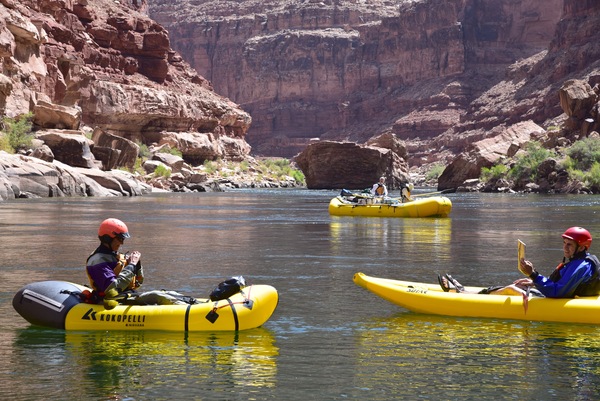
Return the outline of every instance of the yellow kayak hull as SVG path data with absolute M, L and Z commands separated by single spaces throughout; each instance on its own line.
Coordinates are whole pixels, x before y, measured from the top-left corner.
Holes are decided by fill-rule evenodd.
M 353 278 L 354 283 L 396 305 L 417 313 L 462 317 L 492 318 L 537 321 L 600 324 L 600 297 L 586 297 L 571 299 L 562 299 L 531 297 L 525 304 L 522 296 L 471 294 L 448 292 L 443 292 L 438 284 L 421 283 L 379 278 L 368 276 L 363 273 L 356 273 Z M 478 291 L 482 289 L 477 287 L 465 287 L 470 291 Z
M 416 217 L 445 217 L 449 215 L 452 209 L 452 202 L 446 197 L 439 196 L 423 198 L 404 203 L 389 203 L 359 204 L 355 202 L 348 202 L 342 196 L 338 196 L 330 200 L 329 207 L 329 215 L 340 216 L 386 217 L 399 217 L 403 218 Z
M 251 329 L 262 326 L 273 314 L 278 304 L 278 293 L 274 287 L 267 285 L 251 285 L 244 288 L 238 293 L 224 300 L 212 301 L 203 299 L 192 305 L 119 305 L 109 310 L 102 305 L 84 303 L 80 301 L 78 294 L 86 288 L 77 284 L 59 281 L 50 281 L 29 284 L 19 291 L 13 299 L 13 306 L 22 317 L 34 325 L 71 330 L 87 331 L 92 330 L 150 330 L 198 332 L 203 331 L 235 331 Z

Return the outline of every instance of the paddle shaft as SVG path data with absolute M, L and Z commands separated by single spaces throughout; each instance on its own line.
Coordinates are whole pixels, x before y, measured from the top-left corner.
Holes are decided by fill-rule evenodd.
M 445 190 L 432 192 L 420 194 L 411 194 L 411 197 L 425 196 L 429 195 L 438 194 L 442 194 L 450 192 L 454 190 L 455 189 L 447 189 Z

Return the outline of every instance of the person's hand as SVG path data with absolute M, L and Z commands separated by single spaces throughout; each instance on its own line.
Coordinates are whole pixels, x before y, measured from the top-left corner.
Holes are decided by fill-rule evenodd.
M 137 265 L 141 257 L 141 253 L 138 251 L 132 251 L 128 256 L 128 264 Z
M 529 276 L 533 273 L 534 269 L 533 265 L 530 261 L 526 260 L 522 257 L 519 261 L 519 269 L 524 275 Z
M 527 278 L 522 278 L 515 280 L 513 283 L 514 285 L 526 287 L 531 286 L 533 286 L 533 282 L 531 279 Z

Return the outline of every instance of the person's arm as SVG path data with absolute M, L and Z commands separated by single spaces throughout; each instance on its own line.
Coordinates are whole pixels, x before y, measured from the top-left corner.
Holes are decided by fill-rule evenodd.
M 115 288 L 120 292 L 124 291 L 130 287 L 135 287 L 135 283 L 136 277 L 141 274 L 142 280 L 143 282 L 143 272 L 140 272 L 142 270 L 140 261 L 141 255 L 138 251 L 132 252 L 127 260 L 127 264 L 121 271 L 115 279 L 108 288 Z
M 136 271 L 136 283 L 135 288 L 138 288 L 143 284 L 144 280 L 144 276 L 143 267 L 140 260 L 136 266 L 137 270 Z
M 535 287 L 547 297 L 552 298 L 569 298 L 573 296 L 577 288 L 586 278 L 590 276 L 591 264 L 588 260 L 578 260 L 570 262 L 561 269 L 561 276 L 559 280 L 555 282 L 535 271 L 534 270 L 530 276 Z

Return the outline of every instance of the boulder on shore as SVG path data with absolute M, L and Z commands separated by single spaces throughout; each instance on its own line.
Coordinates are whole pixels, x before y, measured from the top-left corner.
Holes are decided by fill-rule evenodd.
M 122 171 L 106 172 L 96 169 L 74 168 L 56 160 L 49 162 L 29 156 L 9 154 L 0 150 L 0 200 L 21 198 L 58 197 L 69 196 L 130 196 L 146 194 L 152 191 L 151 187 L 135 179 L 128 173 Z

